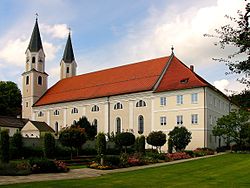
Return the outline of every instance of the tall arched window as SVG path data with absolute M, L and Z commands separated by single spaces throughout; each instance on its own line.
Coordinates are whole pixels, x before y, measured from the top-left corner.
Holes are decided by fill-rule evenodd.
M 117 117 L 116 120 L 116 134 L 122 133 L 121 132 L 121 118 Z
M 98 120 L 96 119 L 94 119 L 92 123 L 93 128 L 94 126 L 95 134 L 97 134 L 97 132 Z
M 142 100 L 140 100 L 136 103 L 136 107 L 142 107 L 146 106 L 146 102 Z
M 73 125 L 77 125 L 75 124 L 77 123 L 75 119 L 73 122 Z
M 59 115 L 59 110 L 55 110 L 54 113 L 54 115 Z
M 77 108 L 73 108 L 71 112 L 73 114 L 78 113 L 78 109 Z
M 138 118 L 138 132 L 139 134 L 143 134 L 144 130 L 144 118 L 141 114 Z
M 35 57 L 32 57 L 32 63 L 35 63 L 36 60 Z
M 114 108 L 115 110 L 119 109 L 123 109 L 123 107 L 122 103 L 119 102 L 115 104 Z
M 94 105 L 91 110 L 92 112 L 96 112 L 99 111 L 99 107 L 96 105 Z
M 26 85 L 30 84 L 29 83 L 29 76 L 26 76 Z
M 58 129 L 59 125 L 58 127 L 58 122 L 55 122 L 55 134 L 57 135 L 59 130 Z
M 38 76 L 38 85 L 42 85 L 42 77 L 40 76 Z

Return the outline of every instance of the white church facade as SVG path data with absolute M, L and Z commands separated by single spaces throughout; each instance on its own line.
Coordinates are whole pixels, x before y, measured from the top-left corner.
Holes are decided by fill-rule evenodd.
M 23 102 L 22 117 L 35 121 L 46 122 L 55 132 L 59 132 L 63 127 L 71 126 L 83 116 L 86 116 L 91 123 L 97 125 L 97 131 L 106 133 L 131 132 L 136 136 L 141 135 L 147 136 L 150 132 L 160 130 L 167 134 L 176 126 L 185 126 L 188 130 L 192 132 L 192 139 L 187 149 L 194 149 L 198 147 L 203 147 L 216 148 L 218 145 L 218 139 L 212 135 L 212 128 L 218 118 L 223 115 L 228 114 L 232 107 L 232 104 L 226 96 L 194 72 L 194 66 L 188 67 L 179 60 L 173 53 L 169 56 L 154 59 L 98 71 L 80 75 L 76 75 L 77 66 L 73 51 L 70 33 L 69 35 L 60 66 L 60 80 L 50 88 L 48 88 L 47 79 L 48 75 L 45 71 L 45 58 L 37 20 L 26 53 L 26 61 L 25 72 L 22 74 L 23 78 Z

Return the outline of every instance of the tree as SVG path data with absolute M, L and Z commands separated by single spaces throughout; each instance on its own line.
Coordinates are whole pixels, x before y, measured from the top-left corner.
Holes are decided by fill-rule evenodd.
M 124 132 L 117 134 L 115 139 L 115 143 L 120 146 L 122 147 L 125 146 L 125 154 L 126 152 L 127 146 L 130 146 L 134 144 L 135 142 L 135 137 L 133 133 L 127 132 Z
M 227 46 L 234 46 L 240 49 L 233 54 L 229 55 L 227 59 L 221 58 L 218 59 L 214 58 L 214 60 L 216 60 L 220 62 L 225 62 L 228 66 L 231 73 L 241 74 L 241 73 L 246 75 L 246 78 L 242 77 L 239 81 L 242 83 L 247 84 L 245 85 L 250 86 L 250 82 L 249 78 L 250 72 L 250 30 L 249 25 L 250 3 L 247 3 L 245 7 L 245 11 L 244 12 L 240 11 L 238 11 L 239 18 L 238 19 L 231 17 L 227 15 L 226 16 L 230 21 L 234 22 L 236 26 L 234 27 L 229 24 L 223 26 L 219 29 L 215 29 L 215 35 L 205 34 L 205 36 L 211 37 L 215 37 L 219 39 L 219 42 L 214 44 L 217 45 L 219 44 L 222 49 L 223 49 Z M 232 58 L 236 57 L 237 55 L 241 55 L 241 58 L 243 57 L 242 55 L 246 55 L 246 59 L 232 61 Z
M 20 132 L 18 132 L 14 134 L 11 140 L 11 145 L 13 150 L 13 154 L 15 158 L 21 158 L 23 149 L 23 145 L 22 136 Z
M 1 152 L 0 150 L 1 156 L 1 161 L 4 163 L 8 163 L 9 161 L 9 135 L 7 130 L 3 130 L 2 132 L 1 130 L 0 140 L 0 144 Z
M 174 148 L 173 141 L 170 137 L 168 140 L 168 153 L 172 153 L 173 151 L 173 146 Z
M 241 107 L 246 109 L 250 109 L 250 90 L 243 90 L 241 93 L 232 95 L 231 97 L 230 95 L 230 99 L 235 103 Z
M 20 114 L 21 112 L 21 99 L 22 101 L 21 91 L 20 91 L 15 83 L 10 81 L 4 82 L 6 81 L 0 81 L 0 115 L 12 116 L 16 116 Z
M 77 150 L 77 156 L 78 154 L 78 149 L 86 142 L 86 138 L 84 129 L 80 128 L 78 128 L 70 127 L 60 132 L 59 136 L 59 140 L 62 145 L 66 146 L 71 148 L 71 159 L 72 157 L 72 148 L 76 148 Z
M 44 140 L 44 152 L 46 157 L 49 158 L 54 158 L 55 154 L 55 140 L 54 136 L 50 133 L 45 133 Z
M 73 127 L 77 127 L 84 128 L 85 130 L 85 134 L 86 132 L 87 139 L 91 140 L 95 140 L 94 139 L 97 134 L 97 125 L 91 125 L 87 118 L 84 116 L 80 118 L 78 122 L 77 121 L 75 125 L 73 125 Z
M 192 138 L 191 135 L 192 133 L 187 130 L 187 128 L 182 126 L 183 127 L 176 126 L 173 130 L 169 132 L 169 135 L 168 133 L 170 139 L 172 140 L 173 144 L 174 147 L 176 151 L 181 151 L 185 149 L 186 147 L 190 142 Z
M 233 143 L 235 142 L 238 146 L 243 147 L 247 145 L 248 141 L 250 138 L 250 120 L 249 122 L 250 117 L 250 113 L 246 111 L 239 109 L 241 110 L 235 110 L 226 115 L 223 116 L 217 120 L 217 125 L 214 126 L 213 131 L 213 135 L 216 136 L 222 137 L 229 143 L 227 144 Z
M 106 138 L 104 133 L 98 133 L 96 141 L 96 145 L 97 153 L 100 157 L 101 154 L 105 154 L 106 152 Z
M 147 143 L 158 148 L 159 147 L 161 153 L 161 146 L 163 146 L 166 142 L 166 134 L 161 131 L 154 131 L 150 133 L 147 138 Z
M 142 136 L 137 137 L 135 141 L 136 145 L 135 143 L 136 147 L 136 151 L 141 153 L 145 153 L 145 136 L 142 135 Z

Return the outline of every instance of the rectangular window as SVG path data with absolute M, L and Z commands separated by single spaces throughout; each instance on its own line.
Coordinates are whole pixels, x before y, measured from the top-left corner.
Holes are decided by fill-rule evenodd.
M 182 125 L 183 123 L 183 116 L 182 115 L 178 115 L 177 118 L 177 125 Z
M 28 102 L 26 102 L 26 107 L 28 107 Z
M 177 95 L 177 104 L 183 104 L 183 95 Z
M 210 120 L 210 125 L 213 125 L 213 120 L 212 115 L 209 116 Z
M 214 102 L 214 106 L 216 107 L 216 98 L 215 97 L 213 98 Z
M 162 106 L 166 106 L 166 97 L 160 97 L 160 105 Z
M 198 114 L 192 114 L 191 117 L 191 123 L 194 124 L 198 124 Z
M 213 101 L 211 93 L 209 96 L 210 103 L 212 106 Z
M 166 118 L 167 117 L 163 116 L 161 117 L 160 118 L 160 124 L 162 125 L 166 125 Z
M 191 103 L 194 104 L 198 102 L 198 94 L 197 93 L 193 93 L 192 95 L 191 93 Z

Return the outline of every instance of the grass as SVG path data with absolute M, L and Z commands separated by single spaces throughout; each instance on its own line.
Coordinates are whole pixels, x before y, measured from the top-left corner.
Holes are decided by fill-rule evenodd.
M 65 188 L 72 187 L 82 187 L 86 188 L 91 187 L 97 188 L 114 187 L 122 188 L 135 187 L 151 187 L 202 187 L 250 187 L 250 154 L 227 154 L 210 158 L 197 160 L 183 163 L 165 166 L 134 171 L 129 172 L 109 174 L 99 177 L 74 180 L 49 181 L 45 182 L 38 182 L 22 184 L 8 185 L 2 187 L 15 188 L 20 188 L 37 187 L 35 188 L 48 187 L 52 188 L 55 187 Z
M 68 166 L 69 169 L 78 169 L 87 168 L 87 165 L 71 165 L 73 166 Z

